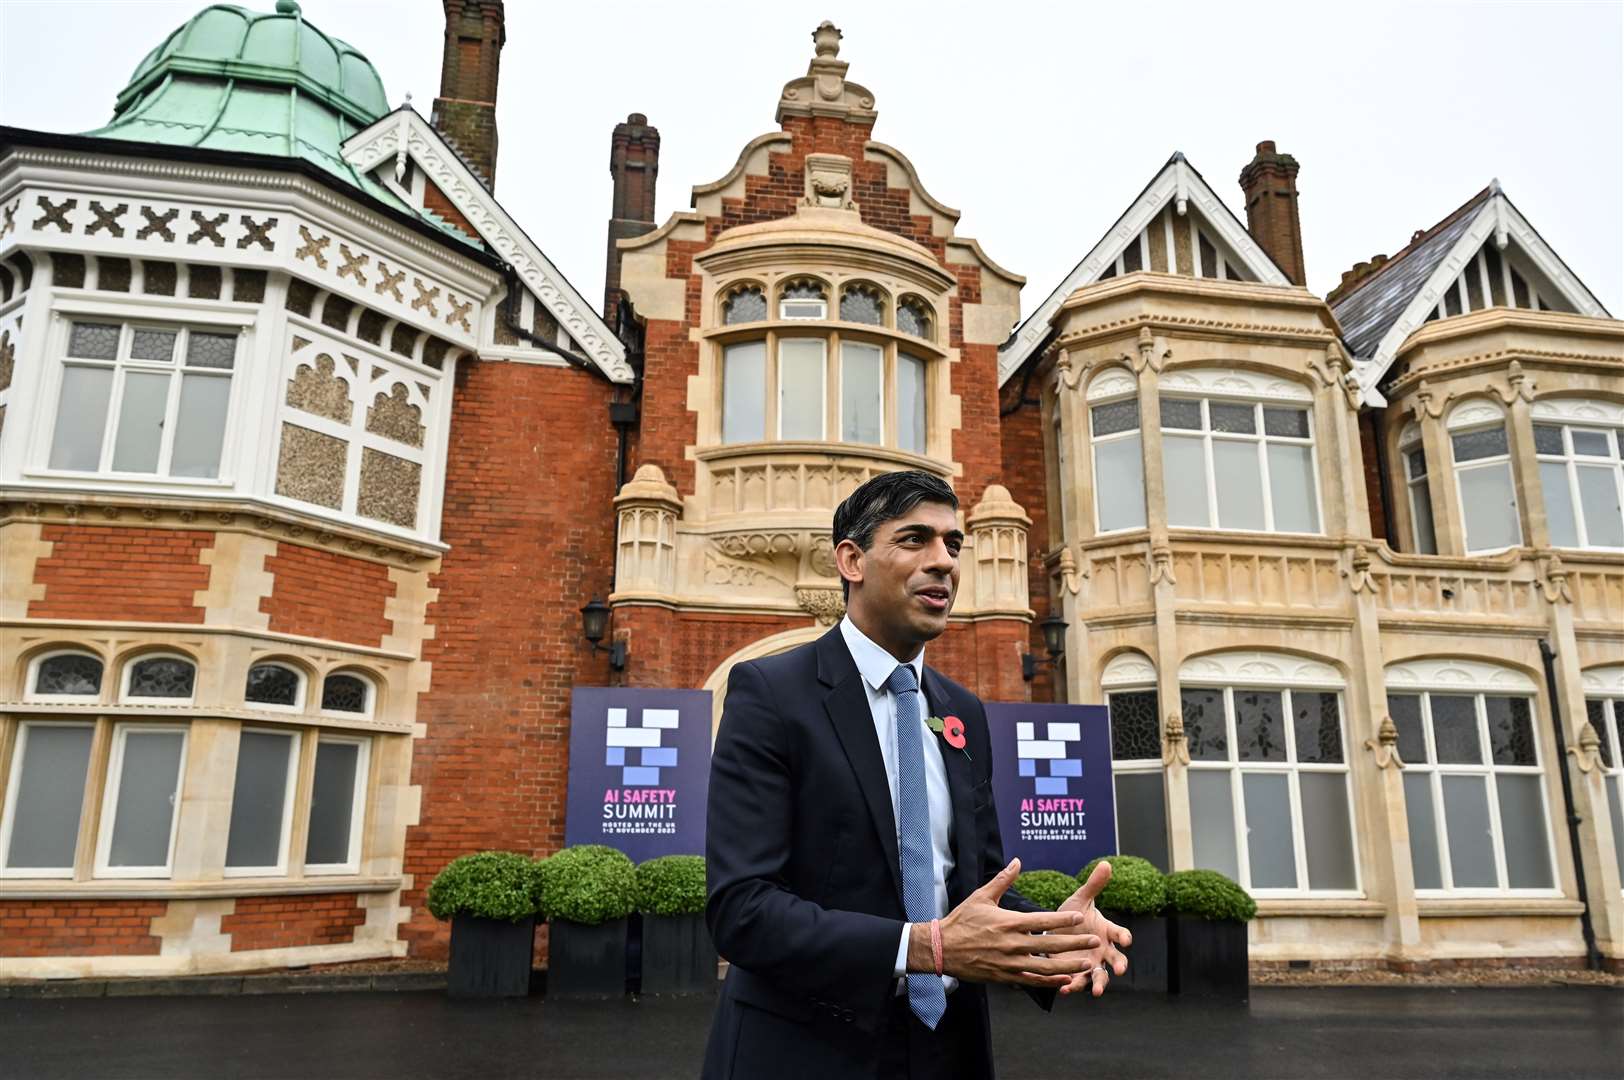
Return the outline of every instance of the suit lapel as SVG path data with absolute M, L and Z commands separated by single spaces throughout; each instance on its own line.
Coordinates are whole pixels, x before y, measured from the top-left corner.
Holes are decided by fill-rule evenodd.
M 959 902 L 977 887 L 974 868 L 966 854 L 974 857 L 976 851 L 974 818 L 971 794 L 975 781 L 971 761 L 964 751 L 951 747 L 940 735 L 933 735 L 932 740 L 942 757 L 948 781 L 954 824 L 951 840 L 955 863 L 954 875 L 959 888 L 949 887 L 950 905 Z M 924 687 L 932 715 L 943 717 L 959 713 L 941 678 L 928 665 L 924 670 Z
M 831 688 L 823 699 L 823 704 L 842 747 L 854 772 L 882 848 L 899 906 L 903 900 L 897 830 L 889 784 L 867 696 L 860 674 L 837 626 L 818 642 L 819 680 Z

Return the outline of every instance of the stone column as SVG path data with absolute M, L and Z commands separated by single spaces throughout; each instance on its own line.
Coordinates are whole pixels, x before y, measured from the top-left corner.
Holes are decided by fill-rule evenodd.
M 1517 361 L 1512 360 L 1508 368 L 1507 431 L 1515 496 L 1518 502 L 1523 546 L 1546 550 L 1550 545 L 1548 525 L 1540 480 L 1530 407 L 1534 387 Z
M 1422 434 L 1422 444 L 1428 467 L 1428 484 L 1434 527 L 1437 554 L 1447 556 L 1461 556 L 1465 554 L 1464 526 L 1454 476 L 1453 454 L 1442 419 L 1445 401 L 1434 406 L 1432 392 L 1423 379 L 1417 389 L 1413 409 Z

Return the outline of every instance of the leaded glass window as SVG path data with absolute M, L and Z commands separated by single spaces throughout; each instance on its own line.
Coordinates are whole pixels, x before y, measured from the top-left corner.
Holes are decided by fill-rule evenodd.
M 1145 527 L 1146 519 L 1143 472 L 1143 462 L 1138 397 L 1132 397 L 1094 404 L 1090 408 L 1090 430 L 1094 471 L 1094 498 L 1099 532 L 1107 532 Z
M 839 316 L 842 321 L 874 325 L 882 325 L 884 321 L 884 303 L 878 291 L 868 286 L 857 284 L 846 287 L 841 296 L 839 310 Z
M 125 696 L 129 698 L 146 698 L 172 700 L 191 700 L 194 690 L 196 667 L 191 661 L 175 657 L 162 656 L 137 660 L 130 665 Z
M 765 295 L 759 287 L 751 286 L 735 290 L 723 304 L 723 323 L 729 325 L 760 321 L 767 319 L 767 303 Z
M 249 703 L 291 708 L 296 708 L 300 703 L 300 694 L 303 679 L 296 670 L 281 664 L 268 663 L 252 666 L 248 672 L 244 700 Z
M 1155 688 L 1112 690 L 1108 696 L 1113 754 L 1112 775 L 1116 803 L 1117 851 L 1146 858 L 1165 872 L 1169 865 L 1167 821 L 1157 695 Z
M 1587 698 L 1586 704 L 1588 720 L 1600 738 L 1600 753 L 1607 799 L 1607 806 L 1612 822 L 1614 854 L 1621 872 L 1624 872 L 1624 696 Z
M 780 318 L 787 320 L 821 320 L 827 316 L 826 290 L 822 284 L 814 280 L 802 279 L 790 283 L 783 290 L 780 301 Z
M 1113 692 L 1108 696 L 1112 739 L 1112 755 L 1114 761 L 1151 759 L 1160 760 L 1162 754 L 1160 730 L 1157 712 L 1157 695 L 1155 690 Z
M 897 307 L 897 330 L 924 339 L 931 339 L 931 319 L 928 307 L 920 299 L 909 297 L 902 300 Z
M 34 673 L 33 694 L 41 696 L 95 696 L 100 695 L 104 665 L 100 659 L 86 654 L 58 654 L 39 661 Z
M 370 702 L 370 686 L 367 681 L 357 676 L 345 674 L 328 675 L 324 682 L 321 708 L 326 711 L 362 714 L 369 712 Z

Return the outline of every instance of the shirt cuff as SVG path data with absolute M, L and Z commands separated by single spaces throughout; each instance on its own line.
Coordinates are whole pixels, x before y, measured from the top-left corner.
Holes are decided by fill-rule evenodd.
M 894 967 L 894 976 L 899 978 L 905 976 L 907 972 L 907 957 L 911 934 L 911 924 L 904 923 Z

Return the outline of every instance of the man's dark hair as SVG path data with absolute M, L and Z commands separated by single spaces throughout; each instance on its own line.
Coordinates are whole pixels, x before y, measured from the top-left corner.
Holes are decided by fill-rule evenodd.
M 877 475 L 859 487 L 839 505 L 834 514 L 832 540 L 837 547 L 844 539 L 850 539 L 863 551 L 869 550 L 879 525 L 906 515 L 922 502 L 941 503 L 957 509 L 960 503 L 951 487 L 938 476 L 917 469 Z M 849 583 L 842 579 L 843 596 L 849 596 Z

